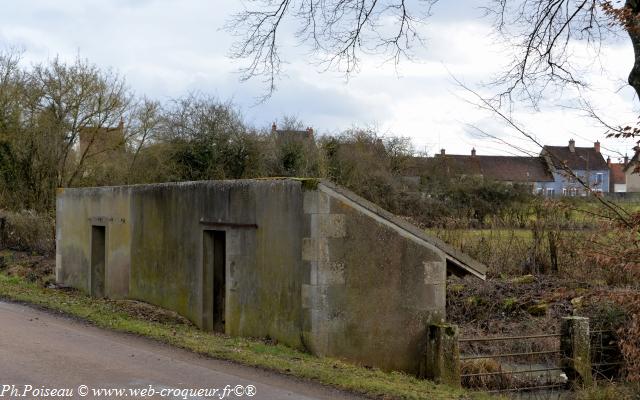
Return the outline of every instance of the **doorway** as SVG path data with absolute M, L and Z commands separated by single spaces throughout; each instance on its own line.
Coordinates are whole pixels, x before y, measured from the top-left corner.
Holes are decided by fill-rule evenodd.
M 91 296 L 99 298 L 105 297 L 105 276 L 106 254 L 106 230 L 105 226 L 92 226 L 91 237 L 91 259 L 90 282 L 90 290 Z
M 203 240 L 203 268 L 204 276 L 203 299 L 204 303 L 203 312 L 203 324 L 205 329 L 212 330 L 218 332 L 225 333 L 225 311 L 226 289 L 226 231 L 205 230 Z

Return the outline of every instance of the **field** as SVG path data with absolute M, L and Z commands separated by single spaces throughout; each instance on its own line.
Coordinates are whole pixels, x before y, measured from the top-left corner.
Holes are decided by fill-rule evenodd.
M 629 381 L 636 381 L 640 378 L 638 316 L 640 300 L 639 280 L 640 261 L 637 256 L 638 235 L 635 231 L 595 216 L 601 208 L 590 202 L 577 204 L 576 209 L 561 208 L 526 218 L 525 228 L 495 224 L 496 228 L 464 229 L 428 228 L 427 233 L 436 236 L 487 265 L 488 277 L 485 282 L 472 278 L 449 277 L 447 289 L 447 320 L 459 326 L 462 337 L 513 336 L 535 334 L 550 334 L 559 332 L 562 317 L 574 315 L 589 317 L 593 330 L 611 330 L 614 336 L 612 340 L 626 365 L 620 373 Z M 529 348 L 516 341 L 486 346 L 477 351 L 484 354 L 509 353 L 543 350 L 539 345 Z M 613 390 L 607 395 L 607 390 L 582 393 L 587 398 L 627 398 Z M 640 210 L 640 204 L 622 204 L 628 210 Z M 491 360 L 493 365 L 486 368 L 501 369 L 500 360 Z M 551 361 L 540 359 L 542 363 Z

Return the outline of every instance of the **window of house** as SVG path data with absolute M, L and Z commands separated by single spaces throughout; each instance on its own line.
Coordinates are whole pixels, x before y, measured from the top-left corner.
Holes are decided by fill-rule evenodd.
M 546 193 L 548 197 L 553 197 L 555 193 L 555 189 L 553 188 L 547 188 L 547 192 Z
M 567 188 L 563 188 L 562 193 L 563 196 L 567 196 L 568 192 L 568 189 Z
M 601 185 L 603 182 L 603 173 L 597 173 L 596 176 L 596 184 Z

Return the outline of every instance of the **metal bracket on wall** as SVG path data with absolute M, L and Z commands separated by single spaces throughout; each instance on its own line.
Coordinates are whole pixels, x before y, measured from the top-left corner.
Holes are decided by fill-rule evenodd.
M 200 219 L 200 224 L 205 226 L 212 227 L 224 227 L 237 228 L 241 228 L 258 229 L 258 224 L 238 223 L 227 222 L 215 221 L 211 221 Z
M 111 223 L 115 222 L 116 223 L 121 223 L 123 224 L 127 221 L 123 218 L 117 218 L 102 216 L 97 216 L 93 217 L 89 217 L 88 220 L 93 224 L 100 224 Z
M 89 217 L 88 220 L 93 224 L 103 224 L 109 222 L 113 222 L 113 218 L 112 217 L 100 216 L 97 216 L 93 217 Z

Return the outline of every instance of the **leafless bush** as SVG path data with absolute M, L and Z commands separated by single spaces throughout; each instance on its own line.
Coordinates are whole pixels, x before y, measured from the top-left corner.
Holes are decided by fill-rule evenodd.
M 46 214 L 40 214 L 30 210 L 25 210 L 18 212 L 13 212 L 4 210 L 0 212 L 0 236 L 1 244 L 3 248 L 21 251 L 27 251 L 45 255 L 52 255 L 55 251 L 55 242 L 54 237 L 55 226 L 53 218 Z

